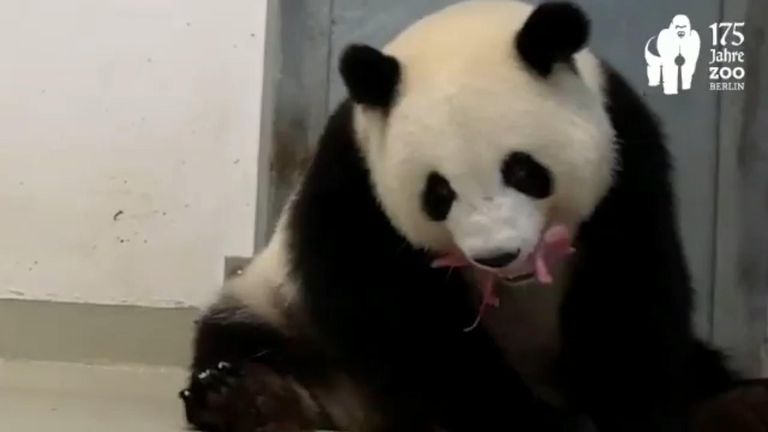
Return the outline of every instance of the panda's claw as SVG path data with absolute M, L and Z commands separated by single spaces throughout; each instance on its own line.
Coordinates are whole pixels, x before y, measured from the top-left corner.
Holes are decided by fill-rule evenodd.
M 188 389 L 183 389 L 178 393 L 178 397 L 185 401 L 189 400 L 191 398 L 192 394 L 190 390 Z
M 226 366 L 222 367 L 222 362 L 213 367 L 192 374 L 187 388 L 181 390 L 178 394 L 183 403 L 186 414 L 187 421 L 195 430 L 205 432 L 215 432 L 221 430 L 226 424 L 227 419 L 221 416 L 221 407 L 226 405 L 229 392 L 236 386 L 237 381 Z
M 225 392 L 235 384 L 236 378 L 235 374 L 229 374 L 227 370 L 223 370 L 216 368 L 218 369 L 209 369 L 206 378 L 200 382 L 206 386 L 207 386 L 207 392 L 215 394 L 220 394 Z

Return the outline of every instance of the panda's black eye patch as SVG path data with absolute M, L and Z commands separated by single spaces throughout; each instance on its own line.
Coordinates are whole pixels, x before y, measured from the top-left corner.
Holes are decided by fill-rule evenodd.
M 457 196 L 455 192 L 446 178 L 435 172 L 431 172 L 428 177 L 422 196 L 422 205 L 425 212 L 433 221 L 442 221 L 446 219 Z
M 551 195 L 553 191 L 553 183 L 550 171 L 528 154 L 523 152 L 513 152 L 504 161 L 502 167 L 502 174 L 505 184 L 533 198 L 542 199 Z

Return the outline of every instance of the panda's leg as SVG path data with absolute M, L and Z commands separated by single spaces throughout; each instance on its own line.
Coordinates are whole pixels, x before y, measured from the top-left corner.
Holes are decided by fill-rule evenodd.
M 441 432 L 510 431 L 529 432 L 564 432 L 564 415 L 538 398 L 514 369 L 510 367 L 494 342 L 484 329 L 478 328 L 471 332 L 448 336 L 435 332 L 432 338 L 423 338 L 421 344 L 409 343 L 398 349 L 388 349 L 378 356 L 366 355 L 371 371 L 368 375 L 375 375 L 378 379 L 368 380 L 369 388 L 378 395 L 385 395 L 384 400 L 376 403 L 387 424 L 381 431 L 394 432 L 433 431 L 424 425 L 424 419 L 438 427 Z M 399 365 L 393 370 L 390 365 Z
M 618 300 L 605 291 L 594 297 L 582 292 L 570 295 L 564 304 L 565 318 L 561 325 L 563 335 L 560 371 L 568 401 L 591 417 L 599 431 L 616 432 L 686 432 L 690 412 L 700 401 L 727 389 L 732 378 L 716 353 L 694 339 L 688 330 L 675 319 L 676 312 L 664 318 L 658 307 L 654 310 L 652 306 L 617 308 Z
M 623 388 L 617 391 L 616 400 L 625 400 L 621 407 L 612 407 L 604 401 L 600 406 L 604 409 L 594 412 L 599 431 L 627 431 L 696 432 L 700 430 L 708 430 L 713 425 L 700 422 L 702 416 L 709 414 L 705 410 L 709 402 L 717 401 L 718 395 L 723 395 L 737 386 L 733 372 L 727 369 L 720 353 L 698 340 L 691 340 L 690 348 L 684 356 L 681 367 L 672 369 L 665 383 L 656 383 L 656 395 L 647 395 L 646 400 L 627 398 L 623 395 L 632 393 L 638 386 L 629 379 L 619 380 Z M 733 413 L 728 412 L 725 418 L 734 418 Z M 721 429 L 725 432 L 732 429 Z
M 303 353 L 298 344 L 267 325 L 248 320 L 233 320 L 219 312 L 203 317 L 199 325 L 195 343 L 195 354 L 188 386 L 180 392 L 188 423 L 196 430 L 207 432 L 258 432 L 281 431 L 291 432 L 327 428 L 331 426 L 327 416 L 307 386 L 304 378 L 308 377 L 305 365 L 311 360 L 312 353 Z M 315 376 L 322 374 L 322 361 L 313 362 Z
M 684 384 L 685 393 L 684 398 L 692 403 L 697 404 L 720 395 L 737 387 L 740 378 L 737 373 L 729 368 L 723 354 L 695 338 L 691 352 L 689 366 L 685 368 L 685 373 L 686 380 Z
M 588 416 L 599 432 L 684 432 L 682 412 L 674 408 L 672 401 L 674 394 L 672 382 L 674 378 L 667 375 L 667 371 L 655 364 L 640 358 L 636 361 L 630 358 L 634 356 L 620 344 L 605 341 L 606 349 L 600 349 L 593 345 L 585 344 L 576 349 L 580 352 L 567 352 L 562 355 L 561 370 L 564 390 L 568 403 L 571 408 Z M 624 352 L 611 352 L 608 346 Z M 584 352 L 594 350 L 590 353 Z
M 537 396 L 522 378 L 518 372 L 509 366 L 494 344 L 478 333 L 474 341 L 466 340 L 456 344 L 451 358 L 447 365 L 454 371 L 445 370 L 446 386 L 436 386 L 437 394 L 433 395 L 441 403 L 440 415 L 448 431 L 480 431 L 505 430 L 527 432 L 560 432 L 573 430 L 567 427 L 567 420 L 564 414 Z

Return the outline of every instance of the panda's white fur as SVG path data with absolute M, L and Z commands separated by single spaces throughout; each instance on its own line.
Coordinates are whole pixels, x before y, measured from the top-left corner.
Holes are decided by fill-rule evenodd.
M 519 261 L 531 254 L 546 227 L 557 222 L 575 230 L 590 217 L 614 184 L 621 169 L 618 144 L 620 140 L 607 107 L 609 72 L 586 47 L 573 54 L 572 63 L 556 62 L 547 76 L 532 72 L 513 44 L 534 8 L 516 1 L 465 1 L 431 14 L 410 26 L 381 50 L 399 63 L 398 86 L 390 107 L 370 106 L 365 103 L 352 103 L 350 118 L 331 119 L 327 146 L 336 138 L 345 140 L 348 122 L 369 176 L 373 194 L 389 222 L 413 249 L 437 253 L 458 247 L 467 257 L 483 256 L 507 250 L 519 250 Z M 292 219 L 313 219 L 311 209 L 295 217 L 294 197 L 287 204 L 269 245 L 238 275 L 226 282 L 220 301 L 214 305 L 202 325 L 225 326 L 229 323 L 253 323 L 290 338 L 306 338 L 317 329 L 306 309 L 311 307 L 302 295 L 296 256 Z M 550 365 L 558 350 L 558 314 L 571 269 L 566 265 L 556 270 L 556 286 L 544 287 L 533 285 L 502 290 L 502 306 L 488 315 L 485 324 L 507 358 L 536 388 L 549 393 Z M 337 427 L 347 430 L 375 430 L 380 419 L 365 387 L 340 370 L 328 369 L 324 380 L 298 386 L 297 394 L 310 394 L 317 412 L 324 411 Z M 533 198 L 503 183 L 500 164 L 512 151 L 529 154 L 549 171 L 553 179 L 553 193 L 542 199 Z M 434 171 L 448 179 L 457 196 L 445 220 L 435 220 L 424 213 L 423 196 L 425 177 Z M 203 430 L 212 409 L 187 401 L 188 419 Z M 204 368 L 221 347 L 207 348 L 217 343 L 210 336 L 199 345 L 200 359 L 192 368 Z M 373 267 L 361 276 L 373 278 L 399 269 Z M 344 274 L 337 282 L 353 284 L 350 289 L 366 289 L 364 280 L 347 280 Z M 389 259 L 387 252 L 356 250 L 352 254 L 369 254 Z M 309 250 L 338 251 L 315 245 Z M 357 214 L 342 215 L 353 222 Z M 341 186 L 333 183 L 323 193 Z M 687 313 L 684 301 L 678 313 Z M 312 277 L 326 277 L 316 270 Z
M 222 289 L 223 294 L 237 299 L 247 306 L 248 312 L 259 317 L 285 332 L 290 328 L 287 321 L 289 318 L 286 313 L 299 299 L 295 280 L 289 276 L 289 267 L 288 262 L 285 226 L 288 212 L 284 210 L 276 225 L 275 230 L 269 242 L 263 250 L 258 253 L 240 273 L 226 281 Z M 290 202 L 284 209 L 289 209 Z
M 512 41 L 533 8 L 527 4 L 507 1 L 473 1 L 456 4 L 423 19 L 407 29 L 382 50 L 402 63 L 402 73 L 396 106 L 386 114 L 360 106 L 355 107 L 355 128 L 367 157 L 379 198 L 395 226 L 415 245 L 434 250 L 446 250 L 456 243 L 469 256 L 482 255 L 487 251 L 517 249 L 531 253 L 544 226 L 553 220 L 573 225 L 587 217 L 610 186 L 615 162 L 613 132 L 604 107 L 601 66 L 586 48 L 575 56 L 578 73 L 555 73 L 548 81 L 529 73 L 515 55 Z M 555 178 L 555 194 L 546 200 L 534 200 L 503 185 L 498 164 L 512 151 L 526 151 L 550 169 Z M 403 185 L 420 185 L 429 170 L 437 170 L 450 181 L 459 196 L 446 223 L 430 221 L 420 206 L 420 188 Z

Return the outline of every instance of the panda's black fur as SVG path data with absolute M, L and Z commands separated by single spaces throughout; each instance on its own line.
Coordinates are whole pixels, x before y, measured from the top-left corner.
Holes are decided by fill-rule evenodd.
M 468 296 L 472 289 L 458 272 L 431 268 L 428 252 L 413 247 L 392 226 L 375 197 L 366 163 L 354 139 L 352 101 L 343 102 L 328 121 L 312 163 L 296 195 L 286 221 L 287 251 L 304 308 L 291 312 L 298 332 L 289 334 L 254 315 L 236 299 L 221 300 L 200 322 L 189 389 L 183 391 L 189 423 L 201 430 L 213 432 L 286 431 L 339 427 L 312 391 L 339 371 L 359 385 L 380 418 L 367 430 L 396 431 L 480 431 L 564 431 L 568 413 L 586 414 L 600 431 L 685 431 L 686 415 L 695 403 L 729 389 L 734 379 L 718 353 L 697 339 L 691 325 L 692 289 L 677 229 L 670 160 L 657 119 L 619 74 L 606 66 L 606 107 L 615 130 L 619 161 L 614 183 L 593 214 L 578 230 L 574 266 L 560 316 L 561 348 L 556 378 L 564 390 L 569 413 L 557 412 L 538 398 L 509 365 L 488 333 L 481 328 L 465 333 L 476 311 Z M 381 88 L 366 86 L 366 74 L 355 73 L 350 86 L 363 102 L 380 105 L 394 97 Z M 561 51 L 543 57 L 534 39 L 524 39 L 524 52 L 537 53 L 529 64 L 546 79 L 553 62 L 564 61 Z M 391 66 L 384 58 L 382 76 L 391 78 Z M 365 51 L 364 61 L 377 63 L 376 54 Z M 548 12 L 572 14 L 570 6 Z M 222 314 L 239 318 L 220 320 Z M 547 44 L 558 51 L 561 45 Z

